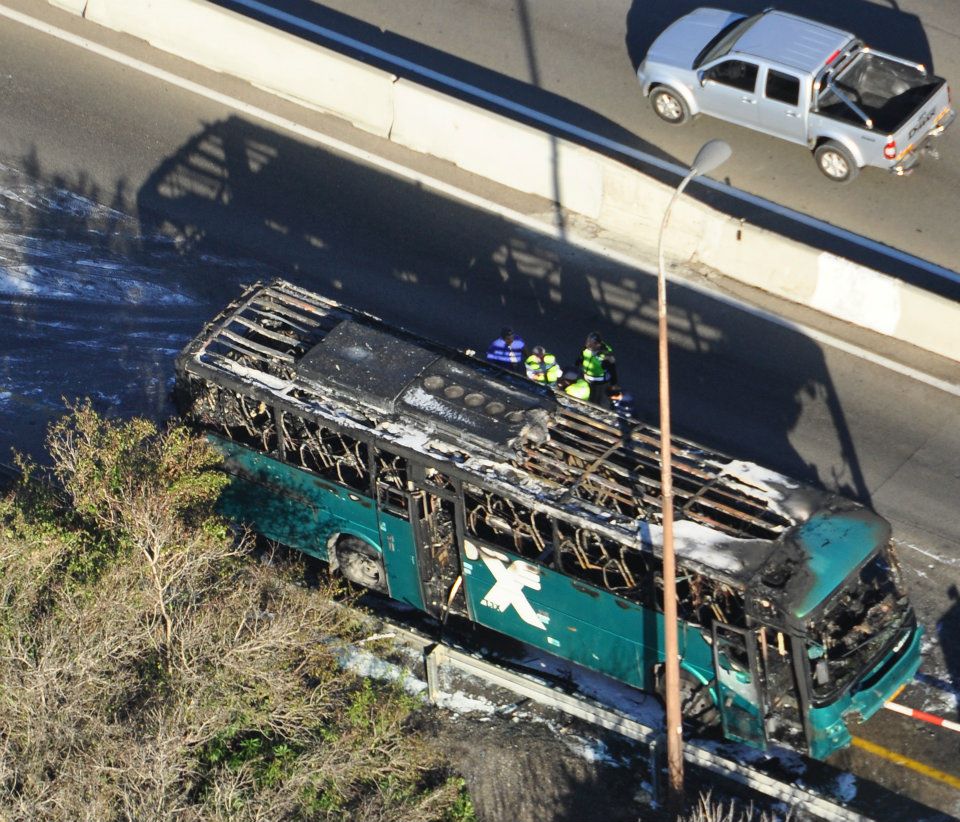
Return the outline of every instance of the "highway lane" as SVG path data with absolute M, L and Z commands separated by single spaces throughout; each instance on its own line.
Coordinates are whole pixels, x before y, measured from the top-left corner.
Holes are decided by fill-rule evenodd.
M 586 332 L 597 326 L 619 351 L 625 380 L 645 412 L 655 407 L 655 291 L 650 276 L 532 233 L 264 125 L 232 110 L 14 25 L 0 27 L 0 154 L 13 180 L 35 179 L 116 207 L 92 217 L 77 209 L 42 210 L 28 200 L 27 187 L 4 189 L 5 247 L 2 275 L 0 446 L 38 450 L 43 422 L 58 411 L 60 396 L 89 393 L 117 413 L 165 414 L 173 351 L 247 281 L 279 273 L 455 345 L 481 347 L 505 321 L 517 325 L 532 342 L 546 342 L 570 362 Z M 956 579 L 960 481 L 957 430 L 960 401 L 679 287 L 673 293 L 675 407 L 678 431 L 795 475 L 847 490 L 870 502 L 894 521 L 912 591 L 933 638 L 941 617 L 950 616 L 949 582 Z M 312 123 L 319 119 L 204 71 L 195 77 Z M 926 669 L 947 682 L 959 674 L 939 643 L 930 643 Z M 903 726 L 898 734 L 911 756 L 930 759 L 929 740 Z M 57 243 L 67 243 L 55 266 L 39 261 Z M 161 227 L 181 238 L 176 249 L 154 236 Z M 945 748 L 933 765 L 956 770 Z
M 639 92 L 633 70 L 655 35 L 677 17 L 704 3 L 700 0 L 608 0 L 602 2 L 509 0 L 410 0 L 404 3 L 385 3 L 374 0 L 268 0 L 265 4 L 345 33 L 370 44 L 665 159 L 688 163 L 705 140 L 721 136 L 734 147 L 734 156 L 715 176 L 735 186 L 955 270 L 959 245 L 951 224 L 960 192 L 960 127 L 954 127 L 939 141 L 941 160 L 928 160 L 908 178 L 896 178 L 877 170 L 866 170 L 850 186 L 833 185 L 818 172 L 807 149 L 705 117 L 680 128 L 660 122 Z M 960 15 L 954 2 L 854 0 L 840 4 L 822 0 L 785 0 L 776 6 L 854 31 L 875 48 L 928 63 L 960 89 Z M 729 0 L 720 6 L 750 13 L 768 6 L 767 0 Z M 214 0 L 223 5 L 245 5 L 249 0 Z

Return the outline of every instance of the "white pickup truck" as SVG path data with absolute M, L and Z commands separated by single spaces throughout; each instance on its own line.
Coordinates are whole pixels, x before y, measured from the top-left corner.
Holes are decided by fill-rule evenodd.
M 929 142 L 956 118 L 946 81 L 930 74 L 923 65 L 869 49 L 851 33 L 773 9 L 750 17 L 720 9 L 700 8 L 676 21 L 657 37 L 636 71 L 644 96 L 649 96 L 656 115 L 676 125 L 701 112 L 809 147 L 821 171 L 833 181 L 846 182 L 854 178 L 862 166 L 877 166 L 901 175 L 911 172 L 923 151 L 933 152 Z

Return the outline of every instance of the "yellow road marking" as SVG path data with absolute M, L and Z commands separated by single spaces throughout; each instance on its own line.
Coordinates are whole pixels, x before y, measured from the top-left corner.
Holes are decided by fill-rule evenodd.
M 907 767 L 929 778 L 940 781 L 956 789 L 960 789 L 960 778 L 954 776 L 892 751 L 882 746 L 853 735 L 852 740 L 853 745 L 875 755 L 899 765 Z
M 887 701 L 891 702 L 895 701 L 898 696 L 904 691 L 906 687 L 906 682 L 905 684 L 900 685 L 894 693 L 889 697 Z

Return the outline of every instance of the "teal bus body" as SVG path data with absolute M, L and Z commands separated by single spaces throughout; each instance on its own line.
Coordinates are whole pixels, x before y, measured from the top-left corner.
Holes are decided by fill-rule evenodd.
M 525 597 L 540 621 L 525 620 L 516 608 L 497 609 L 483 602 L 498 581 L 488 564 L 471 552 L 464 555 L 464 577 L 473 618 L 485 626 L 644 690 L 654 690 L 656 685 L 651 675 L 665 658 L 663 643 L 663 614 L 574 579 L 549 568 L 536 568 L 537 585 L 525 589 Z M 701 633 L 682 621 L 678 621 L 679 649 L 683 668 L 704 682 L 712 678 L 713 663 L 710 647 Z M 525 562 L 521 557 L 494 548 L 494 553 L 502 556 L 504 565 Z
M 375 501 L 216 435 L 207 436 L 224 457 L 224 469 L 233 477 L 219 503 L 222 514 L 247 525 L 267 537 L 323 561 L 330 561 L 330 541 L 343 535 L 359 537 L 383 555 L 391 597 L 425 611 L 418 575 L 415 539 L 411 523 L 376 508 Z M 538 568 L 540 590 L 526 592 L 526 598 L 547 625 L 546 629 L 524 622 L 514 607 L 501 611 L 483 604 L 484 597 L 496 585 L 496 577 L 482 561 L 461 557 L 470 618 L 482 625 L 647 691 L 654 687 L 650 674 L 663 659 L 663 615 L 547 568 Z M 684 667 L 705 681 L 712 677 L 712 662 L 709 645 L 700 633 L 678 622 Z M 523 562 L 523 558 L 496 550 L 510 562 Z
M 267 537 L 318 559 L 330 562 L 330 539 L 343 535 L 356 537 L 383 554 L 391 597 L 424 611 L 424 603 L 419 584 L 414 541 L 410 523 L 378 508 L 374 500 L 218 436 L 209 435 L 210 440 L 224 456 L 224 469 L 234 478 L 221 497 L 220 508 L 225 516 L 248 525 Z
M 374 500 L 212 434 L 208 437 L 224 456 L 224 468 L 234 478 L 221 497 L 220 506 L 225 516 L 247 524 L 259 533 L 323 561 L 330 561 L 330 541 L 344 534 L 362 539 L 383 554 L 391 598 L 425 611 L 419 579 L 415 541 L 411 523 L 377 507 Z M 664 659 L 662 614 L 548 568 L 536 568 L 537 588 L 525 588 L 525 596 L 541 624 L 525 621 L 516 607 L 497 608 L 483 602 L 498 581 L 495 575 L 469 543 L 460 555 L 469 617 L 484 626 L 646 691 L 657 688 L 651 674 Z M 821 759 L 851 743 L 846 717 L 852 710 L 865 720 L 874 714 L 902 683 L 911 680 L 919 667 L 922 630 L 910 634 L 907 647 L 894 665 L 883 659 L 865 676 L 870 685 L 827 706 L 809 708 L 809 754 Z M 677 623 L 681 667 L 702 682 L 711 683 L 715 674 L 711 645 L 700 630 L 681 620 Z M 761 706 L 734 696 L 749 731 L 727 735 L 749 744 L 756 744 L 761 722 Z M 817 585 L 823 585 L 827 565 L 841 565 L 845 574 L 850 555 L 843 559 L 826 557 L 813 563 L 818 570 Z M 505 567 L 526 561 L 521 557 L 494 547 L 484 546 Z M 821 533 L 828 527 L 818 522 L 810 533 Z
M 820 515 L 816 515 L 798 528 L 796 539 L 806 550 L 809 557 L 807 567 L 813 580 L 806 594 L 798 600 L 793 609 L 793 616 L 797 619 L 803 619 L 830 595 L 842 580 L 846 578 L 853 569 L 865 562 L 883 538 L 884 523 L 878 519 L 867 520 Z M 836 545 L 844 545 L 844 551 L 835 550 Z
M 810 738 L 810 755 L 818 759 L 825 759 L 832 753 L 848 746 L 852 740 L 847 718 L 851 714 L 863 721 L 867 720 L 883 707 L 905 683 L 912 681 L 920 666 L 922 630 L 919 626 L 904 638 L 905 644 L 877 663 L 865 676 L 865 687 L 855 692 L 851 691 L 829 706 L 809 708 L 809 719 L 812 730 Z
M 182 412 L 220 451 L 232 480 L 219 503 L 225 515 L 329 565 L 343 576 L 440 619 L 453 614 L 646 691 L 659 691 L 665 651 L 660 560 L 658 433 L 408 334 L 280 281 L 251 288 L 204 330 L 178 357 L 176 397 Z M 674 439 L 678 629 L 683 704 L 692 716 L 717 718 L 727 738 L 762 748 L 780 744 L 822 759 L 851 742 L 850 722 L 872 716 L 919 669 L 921 630 L 901 586 L 885 520 L 853 502 Z

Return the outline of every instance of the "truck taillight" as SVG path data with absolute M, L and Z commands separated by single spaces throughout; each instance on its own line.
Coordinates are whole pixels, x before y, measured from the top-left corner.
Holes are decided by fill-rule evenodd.
M 897 146 L 895 140 L 890 140 L 884 147 L 883 154 L 886 159 L 894 159 L 897 154 Z

